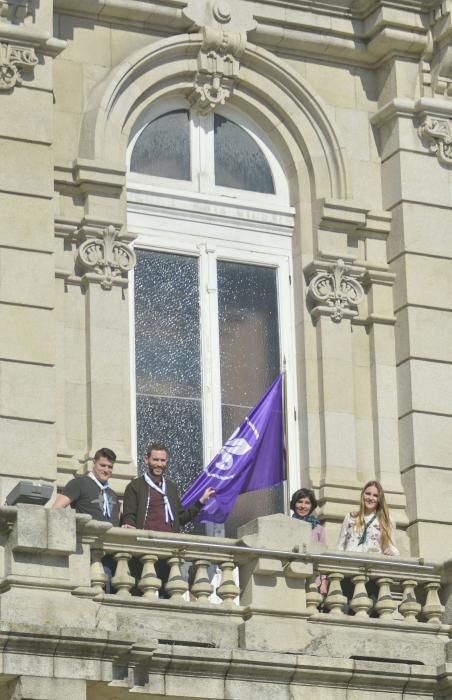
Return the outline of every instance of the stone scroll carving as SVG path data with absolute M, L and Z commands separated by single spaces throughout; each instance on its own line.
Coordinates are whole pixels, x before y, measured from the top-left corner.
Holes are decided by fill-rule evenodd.
M 358 315 L 357 307 L 364 298 L 364 291 L 361 280 L 366 270 L 357 266 L 346 264 L 343 259 L 338 259 L 333 262 L 315 261 L 306 270 L 309 280 L 307 294 L 312 306 L 311 313 L 314 318 L 320 315 L 329 315 L 334 322 L 340 322 L 344 317 L 351 318 Z
M 247 32 L 255 28 L 256 22 L 250 10 L 236 0 L 211 2 L 200 0 L 189 0 L 183 14 L 193 22 L 193 28 L 197 30 L 201 29 L 203 34 L 203 42 L 197 58 L 197 71 L 194 78 L 193 88 L 188 97 L 192 105 L 200 114 L 205 115 L 213 111 L 217 106 L 225 103 L 231 96 L 240 71 L 240 59 L 246 47 Z
M 444 119 L 438 119 L 431 117 L 426 117 L 420 126 L 418 132 L 421 140 L 432 154 L 436 155 L 440 163 L 447 165 L 452 165 L 452 121 Z
M 31 71 L 37 65 L 38 61 L 34 49 L 30 47 L 15 46 L 5 43 L 0 43 L 0 91 L 12 90 L 17 85 L 22 84 L 22 72 Z
M 128 243 L 122 240 L 118 229 L 111 225 L 99 231 L 86 233 L 82 230 L 80 235 L 86 240 L 79 241 L 76 256 L 76 265 L 82 273 L 94 275 L 94 280 L 99 281 L 102 288 L 107 290 L 111 289 L 115 281 L 119 282 L 124 275 L 133 269 L 136 263 L 136 257 L 134 251 Z

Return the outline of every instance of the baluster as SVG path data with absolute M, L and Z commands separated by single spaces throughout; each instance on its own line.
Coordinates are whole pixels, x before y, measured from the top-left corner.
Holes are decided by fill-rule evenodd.
M 441 604 L 438 593 L 440 586 L 440 582 L 429 582 L 424 585 L 427 592 L 426 601 L 422 609 L 423 614 L 429 623 L 441 623 L 443 614 L 445 609 Z
M 168 581 L 166 585 L 166 589 L 170 596 L 170 600 L 177 601 L 182 600 L 182 597 L 188 589 L 188 583 L 182 578 L 181 571 L 182 558 L 178 556 L 175 556 L 168 559 L 168 563 L 170 567 L 170 571 Z
M 368 597 L 367 590 L 365 585 L 369 578 L 364 574 L 359 574 L 352 577 L 351 580 L 354 585 L 354 591 L 352 599 L 350 603 L 350 607 L 354 612 L 356 617 L 368 617 L 368 612 L 372 606 L 372 600 Z
M 143 565 L 142 575 L 137 587 L 143 592 L 143 596 L 147 598 L 154 598 L 158 597 L 158 592 L 161 586 L 161 580 L 157 577 L 155 569 L 155 563 L 158 559 L 157 555 L 149 554 L 141 556 L 141 561 Z
M 104 551 L 97 549 L 91 549 L 91 565 L 90 570 L 91 586 L 96 594 L 103 593 L 107 578 L 105 574 L 101 560 L 104 555 Z
M 221 583 L 217 590 L 217 594 L 221 599 L 225 605 L 232 606 L 236 597 L 240 595 L 240 589 L 236 584 L 234 578 L 234 572 L 235 566 L 234 562 L 227 561 L 220 564 L 220 569 L 222 570 Z
M 115 575 L 112 579 L 112 584 L 116 591 L 119 597 L 127 597 L 131 596 L 131 590 L 135 582 L 134 577 L 130 575 L 128 562 L 131 558 L 132 555 L 126 552 L 120 552 L 113 555 L 117 563 Z
M 377 579 L 376 583 L 379 589 L 377 601 L 375 605 L 375 609 L 380 619 L 392 619 L 395 610 L 397 606 L 396 602 L 393 599 L 391 592 L 392 579 L 385 577 Z
M 338 616 L 344 614 L 343 607 L 347 605 L 347 598 L 343 595 L 340 583 L 344 576 L 338 572 L 334 572 L 328 575 L 328 592 L 324 602 L 325 607 L 329 610 L 329 614 Z
M 416 619 L 421 609 L 421 605 L 417 602 L 414 590 L 417 585 L 417 581 L 410 579 L 408 579 L 402 582 L 403 590 L 403 595 L 402 602 L 399 607 L 399 611 L 406 622 L 416 622 Z
M 210 562 L 206 560 L 198 560 L 194 562 L 195 571 L 194 582 L 191 588 L 191 592 L 195 598 L 197 602 L 206 602 L 213 591 L 213 587 L 210 582 L 208 576 L 208 569 Z
M 319 607 L 322 602 L 323 598 L 322 594 L 319 591 L 319 583 L 318 576 L 315 575 L 309 578 L 308 583 L 306 597 L 306 611 L 308 615 L 312 615 L 318 612 Z

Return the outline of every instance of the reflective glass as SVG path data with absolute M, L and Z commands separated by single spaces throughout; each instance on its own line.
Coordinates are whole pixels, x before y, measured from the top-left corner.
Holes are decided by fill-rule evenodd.
M 272 174 L 268 163 L 262 151 L 256 142 L 246 131 L 231 121 L 219 115 L 214 115 L 214 146 L 215 168 L 215 185 L 263 193 L 274 194 L 275 190 Z
M 227 439 L 280 372 L 279 332 L 276 272 L 274 268 L 218 261 L 218 291 L 220 346 L 220 362 L 222 393 L 222 419 L 223 441 Z M 238 526 L 256 517 L 284 510 L 283 489 L 279 487 L 241 495 L 226 524 L 226 533 L 234 537 Z
M 168 396 L 201 397 L 200 338 L 198 275 L 198 259 L 192 257 L 137 250 L 137 264 L 135 270 L 135 327 L 136 349 L 136 381 L 137 393 Z
M 131 171 L 147 175 L 184 180 L 191 180 L 190 155 L 190 141 L 189 114 L 187 110 L 174 110 L 157 118 L 145 127 L 138 138 L 133 149 L 130 167 Z
M 178 485 L 182 493 L 192 481 L 203 465 L 203 451 L 201 391 L 199 295 L 198 290 L 198 260 L 191 257 L 137 250 L 137 265 L 135 269 L 135 309 L 137 424 L 137 451 L 139 468 L 141 469 L 146 446 L 153 441 L 163 441 L 170 450 L 169 475 Z

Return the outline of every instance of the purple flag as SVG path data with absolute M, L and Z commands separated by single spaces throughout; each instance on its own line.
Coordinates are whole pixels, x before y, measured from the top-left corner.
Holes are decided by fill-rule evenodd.
M 226 442 L 217 455 L 198 477 L 182 497 L 182 506 L 187 507 L 201 497 L 206 488 L 211 487 L 215 489 L 215 493 L 202 508 L 196 519 L 200 522 L 224 523 L 239 494 L 270 487 L 282 482 L 284 475 L 284 437 L 282 407 L 282 375 L 279 375 L 241 424 Z

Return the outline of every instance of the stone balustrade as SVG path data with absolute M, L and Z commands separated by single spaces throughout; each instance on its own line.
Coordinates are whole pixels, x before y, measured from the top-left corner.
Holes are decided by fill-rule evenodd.
M 238 539 L 216 538 L 117 528 L 68 511 L 55 511 L 34 506 L 0 509 L 0 526 L 4 543 L 0 591 L 25 588 L 66 590 L 74 596 L 102 601 L 116 599 L 120 604 L 160 605 L 207 606 L 230 608 L 243 615 L 256 610 L 270 610 L 282 616 L 296 616 L 312 620 L 348 621 L 352 619 L 395 624 L 441 625 L 444 611 L 440 598 L 441 575 L 445 570 L 438 564 L 410 559 L 314 550 L 310 542 L 310 527 L 280 515 L 257 519 L 240 529 Z M 166 561 L 169 569 L 164 598 L 158 597 L 163 585 L 155 567 L 160 559 Z M 107 578 L 102 560 L 106 556 L 115 563 L 110 583 L 111 593 L 106 593 Z M 327 583 L 324 596 L 318 586 L 322 579 Z
M 149 697 L 199 697 L 199 678 L 212 684 L 205 697 L 223 698 L 223 680 L 237 674 L 237 684 L 249 672 L 254 679 L 257 652 L 266 660 L 259 677 L 276 689 L 284 680 L 286 671 L 294 679 L 294 669 L 305 663 L 309 686 L 314 676 L 330 687 L 344 687 L 351 671 L 372 669 L 372 684 L 377 666 L 386 670 L 389 659 L 402 687 L 413 674 L 426 674 L 433 684 L 452 655 L 450 612 L 452 605 L 452 562 L 442 563 L 320 550 L 312 544 L 310 526 L 279 515 L 259 518 L 240 529 L 236 540 L 115 528 L 71 511 L 24 505 L 0 509 L 0 637 L 7 679 L 18 673 L 34 688 L 38 678 L 70 679 L 82 685 L 86 682 L 85 669 L 89 667 L 89 681 L 99 690 L 122 693 L 147 691 Z M 168 562 L 167 598 L 159 597 L 161 560 Z M 102 558 L 114 562 L 110 593 Z M 319 583 L 327 581 L 325 596 L 319 591 Z M 242 697 L 235 688 L 227 697 Z
M 274 528 L 280 517 L 284 526 L 293 524 L 282 516 L 258 519 L 258 531 L 250 534 L 246 526 L 237 540 L 114 528 L 94 521 L 87 522 L 80 537 L 89 544 L 91 553 L 90 585 L 92 596 L 103 596 L 107 580 L 102 561 L 106 554 L 116 561 L 116 569 L 111 580 L 112 594 L 125 600 L 139 596 L 147 603 L 164 602 L 158 595 L 162 585 L 156 571 L 157 560 L 165 560 L 169 567 L 165 598 L 178 603 L 235 605 L 241 607 L 260 605 L 283 611 L 295 610 L 305 617 L 350 618 L 423 624 L 428 623 L 440 625 L 444 611 L 439 595 L 441 580 L 438 565 L 383 556 L 326 552 L 308 552 L 309 542 L 303 542 L 288 549 L 274 548 L 266 526 Z M 327 591 L 322 595 L 319 584 L 322 579 L 326 579 Z M 296 522 L 294 532 L 300 538 L 300 524 Z

